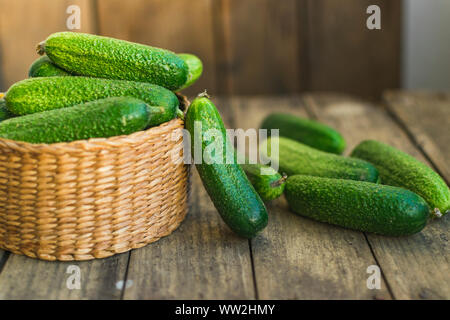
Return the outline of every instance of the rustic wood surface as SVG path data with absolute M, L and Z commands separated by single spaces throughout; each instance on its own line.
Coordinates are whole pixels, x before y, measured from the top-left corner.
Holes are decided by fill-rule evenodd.
M 409 237 L 394 238 L 361 233 L 313 221 L 290 213 L 283 198 L 267 204 L 269 212 L 269 226 L 259 235 L 250 241 L 235 236 L 221 220 L 207 195 L 194 168 L 191 181 L 190 211 L 186 220 L 172 235 L 146 247 L 102 260 L 66 263 L 40 261 L 0 251 L 0 299 L 7 299 L 190 299 L 450 299 L 449 248 L 448 244 L 450 220 L 448 216 L 430 224 L 419 234 Z M 450 103 L 450 95 L 389 92 L 383 107 L 346 96 L 330 94 L 319 94 L 288 97 L 237 97 L 214 99 L 222 114 L 228 127 L 245 129 L 258 127 L 263 117 L 274 110 L 287 112 L 316 119 L 333 126 L 343 133 L 348 143 L 347 154 L 360 140 L 377 139 L 393 145 L 430 164 L 449 181 L 445 160 L 450 156 L 447 140 Z M 366 271 L 370 265 L 378 265 L 382 272 L 381 290 L 369 290 L 365 284 L 369 275 Z M 79 266 L 81 271 L 81 288 L 71 290 L 66 287 L 70 275 L 67 268 L 71 265 Z M 434 122 L 441 130 L 427 127 Z M 409 108 L 405 114 L 402 106 Z
M 81 29 L 76 31 L 99 34 L 166 48 L 179 52 L 191 52 L 197 54 L 204 63 L 204 76 L 186 93 L 196 94 L 206 88 L 213 94 L 290 94 L 313 90 L 332 90 L 345 92 L 372 99 L 379 99 L 383 90 L 400 87 L 400 51 L 401 1 L 379 0 L 346 0 L 344 4 L 339 0 L 194 0 L 134 0 L 130 1 L 110 0 L 0 0 L 0 91 L 6 91 L 13 83 L 26 78 L 30 64 L 36 59 L 35 46 L 53 32 L 68 31 L 66 20 L 69 16 L 66 12 L 68 5 L 79 5 L 81 10 Z M 366 26 L 368 5 L 379 5 L 382 12 L 382 30 L 368 30 Z

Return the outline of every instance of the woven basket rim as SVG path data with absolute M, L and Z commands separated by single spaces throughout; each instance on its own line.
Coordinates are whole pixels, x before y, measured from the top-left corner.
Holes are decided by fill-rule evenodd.
M 184 124 L 184 121 L 178 118 L 176 118 L 169 121 L 142 131 L 135 132 L 128 135 L 123 135 L 104 138 L 93 138 L 85 140 L 78 140 L 70 142 L 65 142 L 49 144 L 35 144 L 26 142 L 0 138 L 0 148 L 5 148 L 20 152 L 49 153 L 58 153 L 56 154 L 86 151 L 95 151 L 107 148 L 138 144 L 152 136 L 156 137 L 165 134 L 172 133 L 174 128 L 178 128 Z M 180 108 L 185 114 L 190 103 L 186 96 L 179 93 L 176 93 L 180 101 Z

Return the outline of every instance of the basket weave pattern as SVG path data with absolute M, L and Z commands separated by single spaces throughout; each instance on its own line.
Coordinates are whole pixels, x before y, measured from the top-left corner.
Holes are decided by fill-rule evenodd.
M 173 153 L 182 154 L 182 135 L 174 135 L 177 129 L 183 128 L 183 121 L 178 118 L 157 127 L 125 136 L 47 145 L 40 145 L 0 139 L 0 248 L 16 253 L 47 260 L 87 260 L 95 258 L 102 258 L 143 246 L 171 233 L 183 220 L 187 211 L 188 167 L 181 162 L 173 163 Z

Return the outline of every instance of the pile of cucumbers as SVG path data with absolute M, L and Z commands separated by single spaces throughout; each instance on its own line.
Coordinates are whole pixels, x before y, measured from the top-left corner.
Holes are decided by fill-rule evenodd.
M 185 127 L 190 132 L 192 153 L 205 153 L 215 141 L 221 141 L 219 159 L 195 163 L 205 188 L 225 223 L 240 236 L 251 238 L 267 226 L 268 216 L 264 201 L 270 201 L 284 194 L 292 211 L 317 220 L 357 230 L 392 236 L 410 235 L 422 230 L 430 218 L 445 215 L 450 211 L 450 191 L 443 179 L 429 167 L 404 152 L 377 141 L 363 141 L 353 151 L 349 158 L 341 155 L 346 146 L 344 138 L 336 130 L 312 120 L 299 118 L 289 114 L 274 113 L 265 118 L 260 129 L 279 129 L 279 136 L 270 136 L 259 145 L 260 153 L 278 165 L 279 172 L 262 164 L 239 164 L 237 154 L 230 141 L 218 110 L 206 94 L 199 95 L 192 103 L 185 114 Z M 14 84 L 4 95 L 0 93 L 0 138 L 36 143 L 53 143 L 123 135 L 153 127 L 183 115 L 176 92 L 190 86 L 202 75 L 202 60 L 191 54 L 176 54 L 167 50 L 110 38 L 81 33 L 61 32 L 52 35 L 38 45 L 37 52 L 43 56 L 34 62 L 29 71 L 30 78 Z M 202 128 L 201 135 L 196 134 L 196 127 L 200 124 Z M 278 146 L 278 152 L 272 153 L 272 146 Z M 211 130 L 217 133 L 214 137 L 206 133 Z
M 352 152 L 350 158 L 340 155 L 345 149 L 345 140 L 338 132 L 331 128 L 312 120 L 299 118 L 292 115 L 275 113 L 265 118 L 260 128 L 267 129 L 279 129 L 279 137 L 270 137 L 260 144 L 260 151 L 265 157 L 278 162 L 280 171 L 288 175 L 284 193 L 292 212 L 321 221 L 352 229 L 391 236 L 411 235 L 422 230 L 430 218 L 440 217 L 450 212 L 450 191 L 445 181 L 432 169 L 404 152 L 381 142 L 370 140 L 362 141 Z M 271 157 L 271 147 L 275 142 L 279 146 L 278 158 Z M 259 190 L 261 182 L 269 179 L 262 174 L 254 185 Z M 269 187 L 267 182 L 261 193 L 266 194 Z
M 203 162 L 195 164 L 206 189 L 222 218 L 233 231 L 244 237 L 252 238 L 268 224 L 268 215 L 263 201 L 270 201 L 284 194 L 291 209 L 295 213 L 321 221 L 356 230 L 391 236 L 409 235 L 421 231 L 431 217 L 440 217 L 450 211 L 450 191 L 443 179 L 429 167 L 399 150 L 377 141 L 364 141 L 354 149 L 350 157 L 341 156 L 346 144 L 344 138 L 334 129 L 312 120 L 299 118 L 288 114 L 271 114 L 262 122 L 261 129 L 279 129 L 279 136 L 273 136 L 261 142 L 259 149 L 264 158 L 278 164 L 279 172 L 263 164 L 238 164 L 237 154 L 227 136 L 223 122 L 214 104 L 203 94 L 194 100 L 186 114 L 186 127 L 191 135 L 192 155 L 196 152 L 196 145 L 201 145 L 201 152 L 207 150 L 217 137 L 205 136 L 195 138 L 195 123 L 200 121 L 203 134 L 210 129 L 220 133 L 223 143 L 219 149 L 226 150 L 218 163 Z M 271 146 L 278 146 L 277 156 L 272 156 Z M 226 162 L 230 157 L 234 162 Z
M 0 96 L 0 138 L 35 143 L 49 143 L 65 142 L 93 138 L 104 138 L 129 134 L 162 124 L 183 115 L 179 108 L 180 101 L 174 91 L 179 91 L 191 85 L 201 76 L 203 68 L 201 60 L 193 54 L 176 54 L 167 50 L 111 38 L 88 34 L 69 32 L 59 32 L 51 35 L 43 42 L 38 45 L 37 51 L 42 56 L 31 65 L 29 72 L 30 78 L 12 85 L 3 97 Z

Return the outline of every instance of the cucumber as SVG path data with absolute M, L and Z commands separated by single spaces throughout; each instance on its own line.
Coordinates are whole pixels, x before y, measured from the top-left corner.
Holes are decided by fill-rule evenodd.
M 55 65 L 47 56 L 42 56 L 33 62 L 29 70 L 29 77 L 42 77 L 63 76 L 70 76 L 70 73 L 69 73 Z
M 63 77 L 55 77 L 33 78 L 21 81 L 11 86 L 6 95 L 6 100 L 8 109 L 15 114 L 22 115 L 67 107 L 95 100 L 111 97 L 128 96 L 140 99 L 152 106 L 160 106 L 166 108 L 165 117 L 165 121 L 169 121 L 175 117 L 179 103 L 177 96 L 171 91 L 159 86 L 147 83 L 119 80 L 113 80 L 83 77 Z
M 212 146 L 223 147 L 223 152 L 215 155 L 216 162 L 206 159 L 202 159 L 201 163 L 196 163 L 196 167 L 206 190 L 223 220 L 234 232 L 243 237 L 252 238 L 268 224 L 268 215 L 263 202 L 246 176 L 244 171 L 237 162 L 236 153 L 227 136 L 225 128 L 219 113 L 214 104 L 206 96 L 199 96 L 191 104 L 186 115 L 186 127 L 190 133 L 192 154 L 195 154 L 196 146 L 201 146 L 202 155 Z M 206 135 L 213 131 L 220 135 L 221 143 L 214 143 L 213 139 Z M 201 123 L 201 129 L 194 130 Z M 201 134 L 195 134 L 197 130 Z
M 444 180 L 434 171 L 428 166 L 409 155 L 395 148 L 380 142 L 371 140 L 367 140 L 360 143 L 352 152 L 351 156 L 369 161 L 377 167 L 383 184 L 402 187 L 416 193 L 425 199 L 428 203 L 432 210 L 432 215 L 439 217 L 450 212 L 450 191 Z
M 113 97 L 89 102 L 71 107 L 27 115 L 7 120 L 0 123 L 0 137 L 7 139 L 32 143 L 46 143 L 69 142 L 77 140 L 124 135 L 143 130 L 150 126 L 161 124 L 161 107 L 151 107 L 141 100 L 129 97 Z
M 59 32 L 51 35 L 38 46 L 38 54 L 45 54 L 57 65 L 65 70 L 81 75 L 102 78 L 147 82 L 165 87 L 171 90 L 176 90 L 184 86 L 188 80 L 188 66 L 184 60 L 171 51 L 130 42 L 111 38 L 88 34 L 69 32 Z
M 278 113 L 273 113 L 266 117 L 261 124 L 261 129 L 279 129 L 279 135 L 302 143 L 322 151 L 339 154 L 343 152 L 347 144 L 341 134 L 332 128 L 313 120 L 297 117 L 290 114 Z
M 421 231 L 427 223 L 429 208 L 426 202 L 417 194 L 405 189 L 366 182 L 297 175 L 287 178 L 285 194 L 288 203 L 292 211 L 300 215 L 321 221 L 356 230 L 392 236 L 410 235 Z
M 283 176 L 277 172 L 271 167 L 259 164 L 243 164 L 241 165 L 245 172 L 248 178 L 259 195 L 263 201 L 270 201 L 275 199 L 281 196 L 284 192 L 286 176 Z M 262 174 L 261 168 L 266 170 L 265 174 Z
M 178 54 L 178 56 L 184 60 L 188 67 L 188 77 L 186 82 L 180 89 L 184 89 L 190 86 L 196 82 L 200 77 L 202 75 L 203 69 L 203 65 L 201 60 L 196 56 L 192 54 L 188 54 L 184 53 L 185 54 Z
M 283 137 L 272 137 L 262 142 L 260 146 L 260 152 L 265 156 L 270 158 L 271 146 L 272 143 L 278 143 L 279 147 L 279 159 L 273 157 L 272 161 L 278 162 L 279 166 L 279 170 L 289 176 L 299 174 L 331 178 L 357 180 L 372 182 L 378 182 L 378 171 L 374 166 L 367 162 L 362 160 L 324 152 L 307 146 L 296 141 Z
M 13 115 L 7 108 L 6 105 L 6 101 L 2 98 L 0 98 L 0 122 L 10 118 L 14 117 L 14 113 Z

